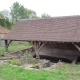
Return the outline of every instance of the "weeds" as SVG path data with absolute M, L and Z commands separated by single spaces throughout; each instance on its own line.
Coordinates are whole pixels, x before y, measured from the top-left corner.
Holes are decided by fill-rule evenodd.
M 20 60 L 18 59 L 11 59 L 13 60 L 9 60 L 6 62 L 13 65 L 17 65 L 20 66 L 21 64 Z
M 30 55 L 31 51 L 28 52 L 27 50 L 23 55 L 19 55 L 20 60 L 27 63 L 31 63 L 31 62 L 33 59 L 32 55 L 31 54 Z

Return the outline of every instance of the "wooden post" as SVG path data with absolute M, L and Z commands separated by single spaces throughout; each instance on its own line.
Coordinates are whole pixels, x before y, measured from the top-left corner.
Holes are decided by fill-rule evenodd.
M 36 58 L 39 59 L 40 59 L 39 53 L 38 48 L 39 50 L 39 42 L 36 42 L 35 52 L 36 54 Z
M 76 64 L 77 62 L 78 56 L 76 56 L 74 60 L 73 59 L 72 64 Z
M 8 47 L 7 44 L 8 46 L 8 41 L 6 39 L 5 41 L 5 51 L 8 52 Z
M 76 64 L 77 62 L 78 56 L 76 56 L 76 57 L 72 62 L 72 64 Z M 72 44 L 80 51 L 80 48 L 77 44 L 73 43 Z
M 43 42 L 40 46 L 40 44 L 37 40 L 36 42 L 36 45 L 34 45 L 34 42 L 32 43 L 33 47 L 35 50 L 36 58 L 39 59 L 40 59 L 39 53 L 41 49 L 46 43 L 47 42 Z

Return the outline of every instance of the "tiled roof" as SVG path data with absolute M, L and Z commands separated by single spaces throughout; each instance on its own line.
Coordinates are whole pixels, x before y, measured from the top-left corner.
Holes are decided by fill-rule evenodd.
M 9 30 L 0 26 L 0 34 L 5 34 L 9 33 Z
M 32 19 L 26 20 L 28 19 L 20 20 L 11 31 L 10 33 L 6 35 L 4 39 L 7 40 L 19 40 L 34 41 L 54 41 L 69 42 L 80 42 L 80 16 L 68 16 L 64 17 L 51 18 L 39 19 Z

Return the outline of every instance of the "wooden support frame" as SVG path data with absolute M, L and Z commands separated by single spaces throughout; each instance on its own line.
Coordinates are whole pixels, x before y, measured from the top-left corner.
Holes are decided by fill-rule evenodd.
M 8 46 L 7 48 L 8 43 L 7 39 L 6 41 L 5 39 L 5 51 L 8 52 Z
M 80 48 L 77 44 L 73 43 L 72 44 L 80 51 Z
M 78 56 L 76 56 L 76 57 L 72 62 L 72 64 L 76 64 L 77 62 Z M 77 44 L 73 43 L 72 44 L 80 51 L 80 48 Z
M 11 39 L 8 43 L 8 40 L 5 40 L 5 51 L 8 52 L 8 48 L 9 46 L 12 41 Z
M 12 41 L 11 39 L 8 43 L 7 47 L 9 47 L 9 46 Z
M 33 47 L 35 51 L 36 57 L 38 59 L 40 59 L 39 53 L 41 49 L 47 42 L 40 42 L 36 41 L 36 45 L 35 47 L 34 42 L 31 42 Z

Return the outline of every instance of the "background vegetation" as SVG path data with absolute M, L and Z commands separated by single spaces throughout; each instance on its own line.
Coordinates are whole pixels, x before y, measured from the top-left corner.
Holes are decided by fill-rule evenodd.
M 17 42 L 12 42 L 8 48 L 8 52 L 18 51 L 18 50 L 26 48 L 31 46 L 31 44 L 30 43 L 26 43 L 26 41 L 24 44 L 20 44 Z M 0 45 L 0 55 L 3 55 L 5 52 L 5 47 L 3 43 L 1 47 Z
M 47 18 L 51 16 L 45 13 L 42 14 L 41 17 L 38 17 L 35 11 L 25 8 L 25 7 L 17 2 L 14 2 L 12 6 L 10 7 L 10 11 L 6 10 L 0 11 L 0 18 L 1 16 L 2 20 L 0 20 L 0 25 L 3 27 L 10 29 L 14 26 L 19 19 L 23 19 L 36 18 Z

